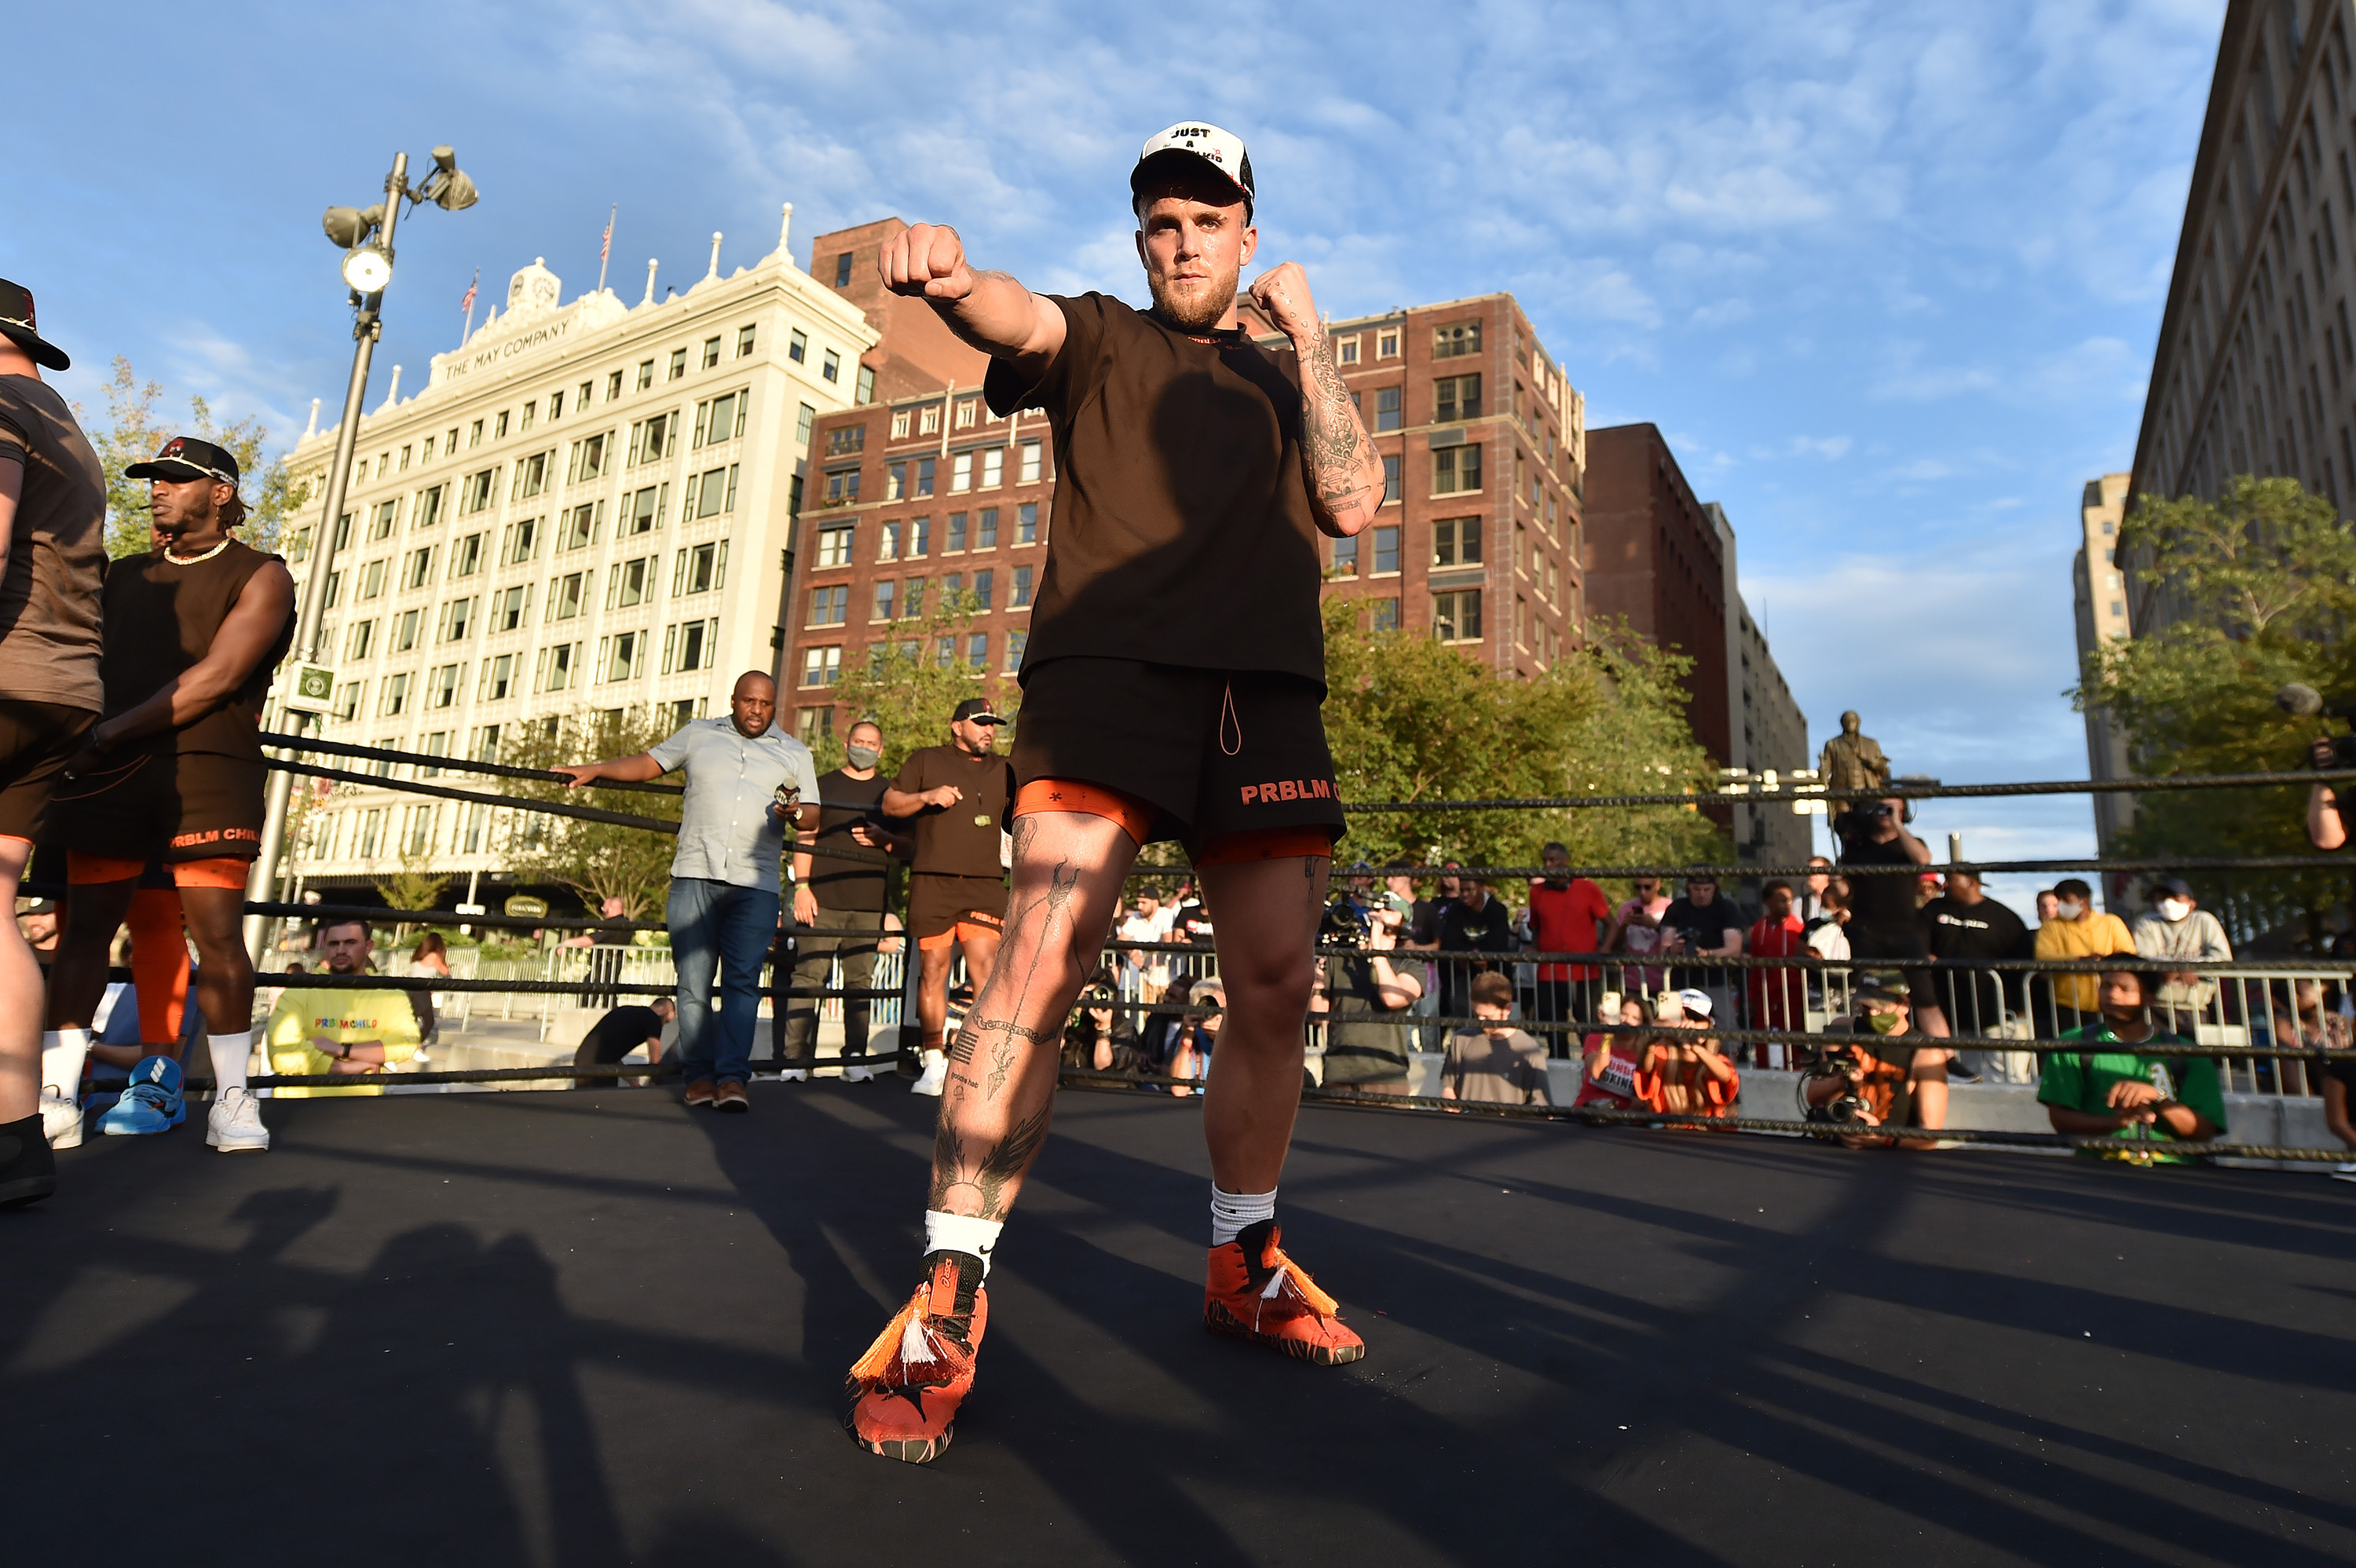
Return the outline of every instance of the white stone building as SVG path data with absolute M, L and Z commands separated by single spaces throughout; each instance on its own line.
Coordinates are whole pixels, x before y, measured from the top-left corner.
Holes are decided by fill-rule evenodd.
M 339 523 L 318 660 L 337 672 L 327 738 L 439 755 L 488 758 L 517 728 L 573 712 L 654 705 L 680 720 L 723 711 L 738 674 L 774 667 L 783 554 L 790 542 L 814 421 L 873 393 L 860 362 L 877 336 L 859 309 L 791 263 L 782 232 L 777 251 L 723 278 L 716 234 L 710 270 L 684 293 L 658 301 L 650 261 L 645 299 L 632 308 L 604 289 L 560 305 L 560 280 L 538 261 L 513 275 L 505 304 L 455 351 L 434 357 L 427 387 L 403 400 L 394 390 L 362 420 L 351 483 Z M 497 824 L 489 808 L 367 788 L 339 792 L 294 848 L 294 870 L 309 883 L 352 886 L 408 853 L 459 876 L 498 869 Z M 311 508 L 289 520 L 288 553 L 298 581 L 310 571 L 336 431 L 309 432 L 289 455 L 290 472 L 312 486 Z

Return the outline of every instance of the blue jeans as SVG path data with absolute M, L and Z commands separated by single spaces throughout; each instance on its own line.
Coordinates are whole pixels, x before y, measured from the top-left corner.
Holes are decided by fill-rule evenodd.
M 762 965 L 775 937 L 781 902 L 775 888 L 750 888 L 712 880 L 681 878 L 671 880 L 666 907 L 677 974 L 678 1051 L 684 1080 L 744 1081 L 748 1077 Z M 715 1040 L 711 1001 L 716 967 L 723 992 Z

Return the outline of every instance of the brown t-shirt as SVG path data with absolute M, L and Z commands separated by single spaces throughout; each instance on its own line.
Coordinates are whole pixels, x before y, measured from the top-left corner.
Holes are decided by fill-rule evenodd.
M 55 703 L 95 712 L 102 709 L 100 588 L 106 564 L 103 537 L 105 494 L 102 465 L 62 397 L 33 376 L 0 376 L 0 462 L 25 469 L 4 574 L 0 574 L 0 699 Z
M 161 551 L 117 559 L 108 568 L 103 594 L 107 627 L 103 664 L 106 717 L 115 716 L 134 708 L 206 656 L 220 626 L 256 571 L 279 559 L 231 539 L 217 556 L 184 563 L 174 562 Z M 258 722 L 275 667 L 292 644 L 295 612 L 290 603 L 287 620 L 271 647 L 223 705 L 177 731 L 166 729 L 134 744 L 156 755 L 174 752 L 216 753 L 261 760 Z
M 1115 656 L 1212 669 L 1285 672 L 1323 685 L 1320 551 L 1302 470 L 1301 369 L 1290 346 L 1270 351 L 1236 331 L 1202 344 L 1115 300 L 1092 292 L 1072 299 L 1051 295 L 1066 320 L 1065 346 L 1035 386 L 1025 387 L 1008 360 L 992 360 L 984 389 L 994 413 L 1036 405 L 1047 413 L 1054 435 L 1058 486 L 1042 584 L 1032 612 L 1023 673 L 1057 656 Z
M 894 790 L 914 795 L 945 784 L 956 784 L 964 799 L 949 808 L 926 805 L 912 819 L 915 842 L 913 870 L 916 875 L 948 875 L 1000 879 L 1004 869 L 1001 858 L 1001 834 L 1007 827 L 1013 789 L 1012 761 L 1001 753 L 974 757 L 951 744 L 921 749 L 909 755 L 892 784 Z

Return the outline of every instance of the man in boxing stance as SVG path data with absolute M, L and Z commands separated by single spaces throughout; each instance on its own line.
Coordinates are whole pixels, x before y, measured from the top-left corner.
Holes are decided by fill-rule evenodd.
M 1365 1351 L 1333 1304 L 1280 1249 L 1273 1206 L 1302 1083 L 1303 1024 L 1333 841 L 1344 829 L 1322 722 L 1321 533 L 1348 538 L 1373 522 L 1384 496 L 1383 467 L 1343 385 L 1301 267 L 1289 261 L 1256 280 L 1250 296 L 1290 342 L 1267 349 L 1238 327 L 1237 286 L 1256 248 L 1253 176 L 1240 139 L 1208 123 L 1182 123 L 1147 142 L 1130 177 L 1137 248 L 1154 304 L 1144 313 L 1099 293 L 1043 297 L 1007 275 L 971 269 L 955 230 L 920 223 L 890 241 L 879 259 L 886 286 L 928 303 L 953 331 L 991 357 L 983 390 L 995 412 L 1042 407 L 1054 428 L 1059 505 L 1021 678 L 1011 896 L 997 961 L 948 1052 L 919 1288 L 853 1369 L 852 1436 L 873 1453 L 924 1463 L 947 1449 L 987 1323 L 986 1276 L 998 1233 L 1049 1126 L 1062 1028 L 1117 912 L 1124 877 L 1143 843 L 1173 837 L 1186 845 L 1215 912 L 1226 1015 L 1204 1112 L 1213 1181 L 1205 1327 L 1322 1364 L 1353 1361 Z M 1134 657 L 1144 625 L 1159 627 L 1151 664 Z
M 68 851 L 68 926 L 51 977 L 48 1023 L 55 1043 L 83 1038 L 105 986 L 109 944 L 129 912 L 144 868 L 159 859 L 173 880 L 199 961 L 197 985 L 216 1086 L 206 1142 L 223 1152 L 266 1150 L 270 1138 L 247 1084 L 254 977 L 241 935 L 244 892 L 263 826 L 266 766 L 258 736 L 260 713 L 275 667 L 292 643 L 295 614 L 292 577 L 283 561 L 232 537 L 244 517 L 236 458 L 217 444 L 191 437 L 173 437 L 155 458 L 129 466 L 125 476 L 150 480 L 155 549 L 112 561 L 102 592 L 104 709 L 56 796 L 59 836 Z M 161 1052 L 141 1058 L 107 1130 L 157 1132 L 183 1119 L 180 1063 Z

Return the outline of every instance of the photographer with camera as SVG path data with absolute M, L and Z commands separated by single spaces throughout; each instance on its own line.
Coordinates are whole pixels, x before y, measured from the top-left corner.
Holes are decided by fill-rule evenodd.
M 1119 1072 L 1136 1076 L 1152 1070 L 1130 1015 L 1118 1006 L 1119 998 L 1112 971 L 1101 965 L 1093 975 L 1064 1031 L 1061 1065 L 1067 1070 Z
M 1403 1022 L 1424 988 L 1413 966 L 1396 965 L 1391 958 L 1399 939 L 1390 924 L 1372 921 L 1345 895 L 1331 903 L 1321 923 L 1319 946 L 1349 950 L 1324 957 L 1323 1016 L 1326 1030 L 1323 1084 L 1371 1093 L 1403 1094 L 1409 1093 L 1411 1031 Z M 1312 1019 L 1320 1016 L 1312 1004 Z
M 2038 1093 L 2056 1133 L 2159 1142 L 2213 1140 L 2225 1131 L 2226 1118 L 2215 1061 L 2211 1057 L 2145 1055 L 2132 1049 L 2143 1045 L 2191 1043 L 2155 1027 L 2150 1007 L 2156 976 L 2141 971 L 2115 970 L 2099 975 L 2099 1019 L 2062 1038 L 2109 1048 L 2052 1054 L 2046 1059 Z M 2082 1157 L 2124 1160 L 2137 1164 L 2185 1163 L 2185 1157 L 2153 1151 L 2080 1151 Z
M 1801 1093 L 1806 1120 L 1839 1126 L 1944 1129 L 1947 1107 L 1947 1050 L 1913 1030 L 1910 986 L 1897 975 L 1863 975 L 1856 986 L 1857 1015 L 1828 1026 L 1826 1033 L 1847 1033 L 1848 1040 L 1828 1042 L 1802 1072 Z M 1851 1148 L 1894 1147 L 1899 1141 L 1887 1136 L 1843 1133 L 1837 1140 Z M 1932 1147 L 1915 1140 L 1902 1140 L 1912 1147 Z
M 1921 959 L 1929 954 L 1926 932 L 1917 898 L 1915 876 L 1887 873 L 1847 876 L 1848 916 L 1845 931 L 1852 957 L 1865 962 Z M 1931 849 L 1905 827 L 1912 814 L 1903 799 L 1890 798 L 1859 802 L 1832 818 L 1831 829 L 1841 848 L 1838 862 L 1841 867 L 1930 865 Z

